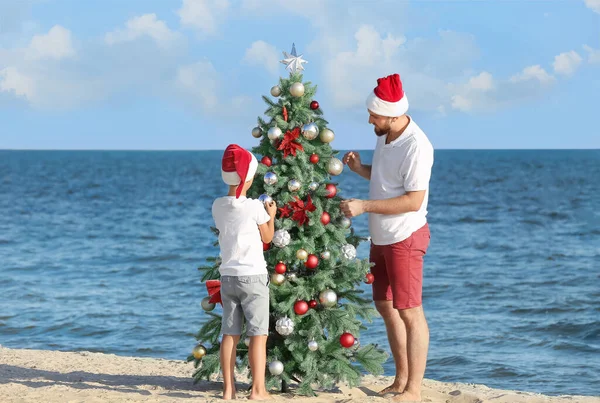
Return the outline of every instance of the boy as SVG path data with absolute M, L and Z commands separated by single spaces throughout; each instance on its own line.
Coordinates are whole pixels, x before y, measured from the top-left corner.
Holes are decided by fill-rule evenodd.
M 263 205 L 260 201 L 246 198 L 246 192 L 251 187 L 258 163 L 253 154 L 233 143 L 227 147 L 223 155 L 222 164 L 222 178 L 229 187 L 228 195 L 215 200 L 212 207 L 212 214 L 218 231 L 222 262 L 219 269 L 221 277 L 221 294 L 223 309 L 220 360 L 223 373 L 223 400 L 235 399 L 234 371 L 236 358 L 236 347 L 240 339 L 244 316 L 246 320 L 246 333 L 250 339 L 249 356 L 252 378 L 252 390 L 249 400 L 262 400 L 271 398 L 265 388 L 266 346 L 269 324 L 269 299 L 268 274 L 263 252 L 263 243 L 271 243 L 274 232 L 274 219 L 277 209 L 275 202 Z

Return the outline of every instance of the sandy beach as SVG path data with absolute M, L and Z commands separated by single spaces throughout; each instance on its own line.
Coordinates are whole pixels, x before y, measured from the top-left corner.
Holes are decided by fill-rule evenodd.
M 194 365 L 183 361 L 147 358 L 125 357 L 107 354 L 86 352 L 66 352 L 39 350 L 11 349 L 0 347 L 0 403 L 31 402 L 66 402 L 70 403 L 81 402 L 220 402 L 220 382 L 204 382 L 194 385 L 190 376 Z M 600 403 L 600 397 L 566 396 L 552 397 L 531 393 L 492 389 L 482 385 L 448 383 L 426 380 L 424 384 L 424 401 L 435 403 L 474 403 L 478 402 L 517 403 L 557 402 Z M 337 403 L 356 402 L 386 402 L 390 399 L 377 396 L 376 392 L 391 382 L 391 378 L 367 376 L 359 388 L 350 388 L 340 385 L 337 389 L 319 392 L 318 396 L 310 398 L 285 394 L 274 393 L 275 401 L 286 401 L 320 403 L 333 402 Z M 246 400 L 248 395 L 244 390 L 248 385 L 241 375 L 238 385 L 238 399 Z

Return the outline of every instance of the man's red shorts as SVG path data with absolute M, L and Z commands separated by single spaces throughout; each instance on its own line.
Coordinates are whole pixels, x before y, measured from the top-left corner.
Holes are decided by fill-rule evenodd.
M 393 301 L 393 307 L 397 309 L 406 309 L 422 306 L 423 257 L 426 253 L 430 240 L 430 231 L 427 223 L 408 238 L 400 242 L 389 245 L 371 245 L 370 261 L 375 264 L 370 270 L 374 276 L 373 289 L 373 301 L 382 300 Z

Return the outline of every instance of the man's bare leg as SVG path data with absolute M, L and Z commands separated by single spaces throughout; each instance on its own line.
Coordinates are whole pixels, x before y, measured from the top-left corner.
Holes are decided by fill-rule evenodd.
M 407 337 L 408 375 L 409 374 L 405 390 L 401 395 L 395 397 L 393 401 L 416 402 L 421 402 L 421 388 L 426 366 L 429 342 L 429 330 L 422 306 L 398 311 L 406 327 Z
M 236 351 L 240 336 L 238 335 L 223 335 L 220 350 L 220 361 L 223 374 L 223 399 L 226 400 L 235 399 L 236 397 L 235 381 L 234 374 L 236 358 Z
M 387 335 L 391 351 L 394 359 L 396 372 L 394 383 L 378 393 L 382 395 L 389 393 L 403 393 L 409 376 L 409 370 L 407 356 L 407 340 L 406 329 L 398 311 L 394 308 L 391 301 L 374 301 L 376 308 L 381 315 L 384 321 L 386 327 Z

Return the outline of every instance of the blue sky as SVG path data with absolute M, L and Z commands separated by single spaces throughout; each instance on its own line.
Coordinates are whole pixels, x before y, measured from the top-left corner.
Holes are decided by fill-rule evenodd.
M 316 97 L 336 134 L 335 149 L 370 149 L 375 143 L 363 103 L 378 77 L 396 72 L 401 75 L 410 104 L 410 112 L 437 148 L 600 148 L 600 132 L 597 121 L 600 99 L 600 0 L 526 1 L 473 1 L 213 0 L 114 0 L 92 1 L 68 0 L 0 0 L 0 149 L 220 149 L 233 142 L 248 147 L 256 143 L 249 133 L 266 107 L 261 99 L 285 72 L 281 51 L 290 51 L 292 42 L 308 61 L 304 78 L 320 86 Z

